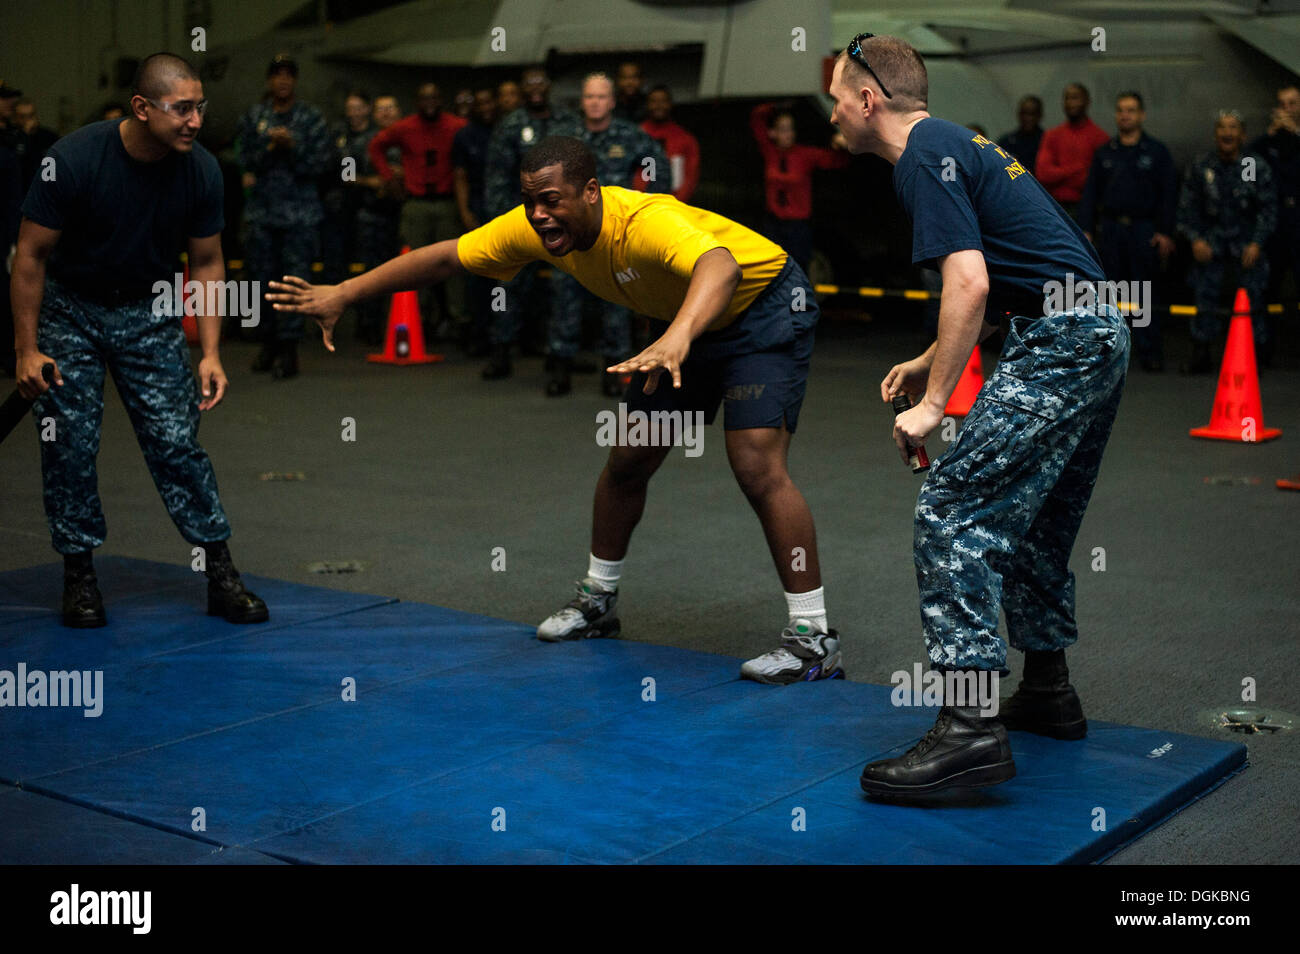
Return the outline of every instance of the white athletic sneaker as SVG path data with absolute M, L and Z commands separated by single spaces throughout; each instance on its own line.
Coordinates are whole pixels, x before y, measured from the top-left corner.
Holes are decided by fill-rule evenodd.
M 800 681 L 844 678 L 844 671 L 840 668 L 839 633 L 833 629 L 828 633 L 819 632 L 808 620 L 800 618 L 793 621 L 782 633 L 781 647 L 742 664 L 740 676 L 765 684 L 784 685 Z
M 598 582 L 589 578 L 577 582 L 577 592 L 574 599 L 539 625 L 536 636 L 542 641 L 559 641 L 618 636 L 620 631 L 620 623 L 615 613 L 617 601 L 617 590 L 607 590 Z

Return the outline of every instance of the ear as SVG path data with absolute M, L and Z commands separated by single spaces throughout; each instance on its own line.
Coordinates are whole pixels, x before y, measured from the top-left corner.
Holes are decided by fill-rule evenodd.
M 589 204 L 594 204 L 599 200 L 600 194 L 599 181 L 595 178 L 591 178 L 586 184 L 584 188 L 584 197 Z
M 143 97 L 138 94 L 132 96 L 129 102 L 130 112 L 133 117 L 143 122 L 147 122 L 146 103 Z

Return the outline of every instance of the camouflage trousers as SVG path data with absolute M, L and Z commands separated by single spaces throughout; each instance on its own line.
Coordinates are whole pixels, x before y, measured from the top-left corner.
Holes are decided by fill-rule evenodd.
M 45 509 L 55 551 L 66 554 L 89 551 L 103 544 L 107 530 L 98 490 L 96 463 L 100 440 L 106 367 L 110 371 L 164 504 L 185 541 L 195 544 L 225 540 L 231 535 L 210 460 L 197 441 L 199 394 L 182 328 L 178 318 L 154 315 L 150 298 L 111 307 L 86 300 L 51 280 L 47 282 L 38 328 L 38 348 L 57 362 L 65 384 L 51 387 L 34 405 L 33 412 L 39 432 Z
M 552 293 L 555 297 L 549 327 L 549 353 L 557 357 L 573 357 L 580 349 L 584 308 L 588 302 L 597 302 L 601 308 L 602 332 L 599 354 L 604 358 L 624 359 L 631 355 L 631 309 L 602 299 L 585 289 L 576 278 L 556 270 L 552 282 Z
M 1014 317 L 999 363 L 981 391 L 956 440 L 933 465 L 920 491 L 915 520 L 915 556 L 922 622 L 929 658 L 939 668 L 1004 670 L 1008 647 L 998 632 L 999 606 L 1005 611 L 1011 646 L 1023 650 L 1056 650 L 1077 640 L 1074 606 L 1075 583 L 1067 562 L 1094 486 L 1122 392 L 1130 350 L 1130 330 L 1114 308 L 1107 306 L 1101 315 L 1082 310 L 1038 318 Z

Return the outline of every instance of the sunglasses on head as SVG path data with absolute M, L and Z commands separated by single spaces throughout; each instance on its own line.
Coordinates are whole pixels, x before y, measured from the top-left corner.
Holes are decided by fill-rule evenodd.
M 846 49 L 847 55 L 864 68 L 878 84 L 887 98 L 892 98 L 892 94 L 871 67 L 862 51 L 861 41 L 876 36 L 871 33 L 860 33 L 853 38 Z

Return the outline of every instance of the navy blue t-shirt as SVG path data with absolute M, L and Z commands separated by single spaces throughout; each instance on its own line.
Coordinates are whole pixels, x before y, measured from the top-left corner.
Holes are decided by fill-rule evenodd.
M 92 296 L 113 289 L 148 292 L 157 280 L 172 281 L 178 267 L 178 257 L 191 238 L 205 238 L 223 231 L 223 181 L 216 158 L 196 141 L 189 155 L 172 151 L 156 162 L 134 160 L 125 149 L 118 128 L 121 120 L 104 120 L 81 128 L 56 142 L 46 155 L 54 158 L 51 179 L 39 167 L 22 206 L 23 215 L 39 225 L 62 232 L 46 268 L 50 277 Z
M 913 263 L 932 262 L 951 252 L 974 249 L 983 252 L 990 283 L 989 309 L 998 309 L 1000 301 L 1022 303 L 1028 299 L 1043 300 L 1047 282 L 1067 283 L 1067 273 L 1073 273 L 1075 282 L 1104 280 L 1103 268 L 1090 242 L 1070 217 L 1013 155 L 968 128 L 931 116 L 915 124 L 892 176 L 895 190 L 913 224 Z

